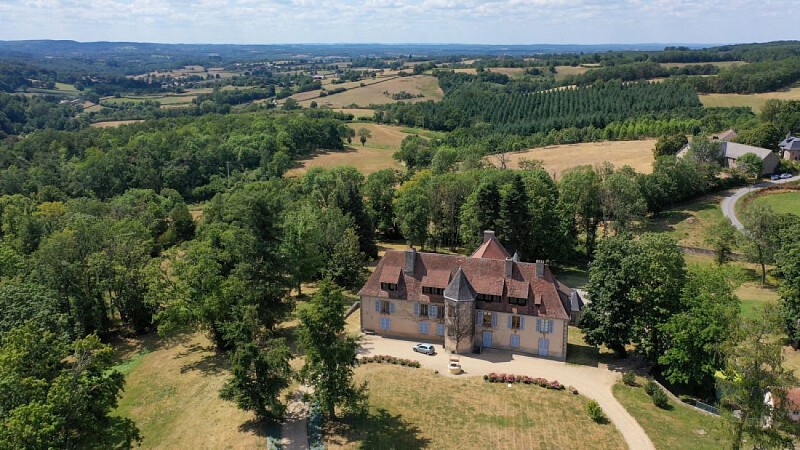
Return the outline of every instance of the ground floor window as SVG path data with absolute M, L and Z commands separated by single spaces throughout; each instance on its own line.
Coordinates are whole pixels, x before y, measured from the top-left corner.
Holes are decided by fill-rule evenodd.
M 429 322 L 425 321 L 423 321 L 418 323 L 419 327 L 419 333 L 422 334 L 429 334 Z

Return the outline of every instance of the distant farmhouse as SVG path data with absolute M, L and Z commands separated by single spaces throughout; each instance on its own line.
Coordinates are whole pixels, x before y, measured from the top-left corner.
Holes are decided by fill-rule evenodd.
M 779 144 L 782 154 L 783 159 L 791 161 L 800 161 L 800 138 L 795 137 L 790 135 L 786 135 L 788 136 Z
M 380 261 L 375 270 L 359 293 L 361 300 L 361 326 L 364 331 L 384 336 L 402 337 L 442 344 L 447 351 L 460 352 L 490 348 L 508 350 L 561 360 L 566 360 L 569 324 L 579 321 L 584 303 L 578 292 L 557 281 L 544 261 L 529 263 L 520 261 L 519 255 L 510 256 L 492 231 L 485 231 L 482 246 L 471 257 L 420 252 L 411 247 L 404 251 L 388 250 Z
M 776 170 L 780 163 L 780 159 L 772 150 L 731 142 L 731 140 L 737 137 L 737 133 L 730 128 L 728 131 L 712 136 L 711 140 L 720 142 L 721 157 L 723 160 L 724 166 L 733 169 L 737 168 L 737 160 L 745 154 L 752 153 L 759 157 L 762 161 L 762 170 L 761 175 L 771 174 Z M 690 144 L 686 144 L 676 155 L 682 158 L 689 152 Z M 800 150 L 800 142 L 797 149 Z

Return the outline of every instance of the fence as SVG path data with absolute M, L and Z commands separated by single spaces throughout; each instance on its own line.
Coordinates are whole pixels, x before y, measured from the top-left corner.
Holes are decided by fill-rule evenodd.
M 695 405 L 683 402 L 681 399 L 676 396 L 668 389 L 655 379 L 651 378 L 666 394 L 671 400 L 678 403 L 682 403 L 687 406 L 695 409 L 701 412 L 708 414 L 716 415 L 720 415 L 719 409 L 701 402 L 696 401 Z
M 702 402 L 696 401 L 695 406 L 694 404 L 695 407 L 708 412 L 715 415 L 720 415 L 720 413 L 719 409 L 710 405 L 706 404 Z

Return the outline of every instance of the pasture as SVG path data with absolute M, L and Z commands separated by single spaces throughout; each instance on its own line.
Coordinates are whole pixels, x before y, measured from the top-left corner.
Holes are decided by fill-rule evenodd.
M 370 123 L 353 123 L 348 125 L 355 130 L 363 127 L 371 131 L 372 137 L 366 141 L 366 145 L 362 146 L 356 137 L 351 144 L 343 151 L 327 152 L 318 154 L 307 160 L 299 161 L 296 166 L 287 173 L 288 176 L 298 176 L 304 173 L 310 167 L 321 167 L 352 166 L 365 175 L 384 169 L 391 168 L 398 169 L 402 167 L 397 161 L 392 158 L 393 153 L 399 150 L 401 142 L 409 133 L 404 132 L 400 127 Z
M 800 100 L 800 85 L 796 85 L 792 87 L 773 92 L 753 94 L 703 94 L 698 96 L 702 104 L 707 107 L 732 107 L 737 106 L 750 107 L 755 113 L 759 113 L 768 99 L 789 100 Z
M 580 448 L 593 449 L 624 449 L 625 445 L 623 438 L 613 425 L 600 425 L 591 421 L 585 411 L 586 398 L 563 391 L 546 390 L 535 386 L 519 384 L 509 387 L 502 383 L 490 384 L 477 377 L 456 379 L 442 376 L 425 369 L 416 369 L 394 365 L 368 364 L 355 369 L 355 379 L 369 382 L 369 415 L 360 419 L 351 419 L 343 425 L 327 425 L 325 436 L 325 447 L 333 449 L 380 448 L 522 449 Z
M 555 79 L 559 81 L 570 75 L 579 75 L 584 73 L 591 69 L 590 67 L 576 66 L 556 66 L 556 70 Z
M 374 116 L 375 110 L 371 109 L 339 108 L 333 110 L 334 111 L 353 115 L 355 119 L 361 118 L 362 117 L 371 118 Z
M 668 68 L 677 67 L 683 67 L 697 65 L 705 65 L 710 64 L 716 66 L 720 68 L 728 68 L 734 66 L 738 66 L 748 64 L 747 62 L 743 61 L 720 61 L 718 62 L 709 62 L 687 63 L 661 63 L 661 66 Z
M 541 160 L 546 171 L 558 179 L 565 170 L 580 165 L 598 165 L 608 161 L 618 168 L 627 165 L 633 167 L 637 172 L 650 173 L 652 169 L 653 156 L 652 150 L 655 145 L 656 140 L 652 139 L 632 141 L 609 141 L 551 146 L 508 154 L 507 168 L 518 169 L 520 160 L 524 159 L 533 160 Z M 488 156 L 489 162 L 499 167 L 499 162 L 495 156 Z
M 319 106 L 334 108 L 344 108 L 354 105 L 364 106 L 393 103 L 397 102 L 389 96 L 398 92 L 404 91 L 414 95 L 420 94 L 424 96 L 403 101 L 410 102 L 433 100 L 441 100 L 443 95 L 436 78 L 428 75 L 418 75 L 414 76 L 390 78 L 383 81 L 373 83 L 360 87 L 355 87 L 344 92 L 315 99 Z M 310 106 L 311 98 L 300 102 L 302 106 L 306 107 Z M 389 95 L 383 93 L 388 91 Z
M 494 67 L 484 69 L 487 70 L 486 71 L 505 74 L 511 78 L 516 78 L 522 76 L 525 72 L 525 68 L 514 68 Z M 456 69 L 452 69 L 456 72 L 462 73 L 477 74 L 476 69 L 472 68 L 458 68 Z

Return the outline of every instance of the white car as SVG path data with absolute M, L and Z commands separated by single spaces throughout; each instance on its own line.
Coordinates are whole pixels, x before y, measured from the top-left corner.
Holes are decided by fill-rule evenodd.
M 434 355 L 436 352 L 434 346 L 431 344 L 418 344 L 413 347 L 413 351 L 430 355 Z
M 782 179 L 787 179 L 792 177 L 792 174 L 788 173 L 784 173 L 780 175 L 781 180 Z

